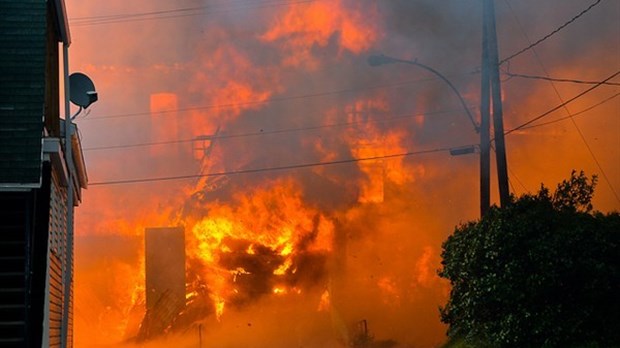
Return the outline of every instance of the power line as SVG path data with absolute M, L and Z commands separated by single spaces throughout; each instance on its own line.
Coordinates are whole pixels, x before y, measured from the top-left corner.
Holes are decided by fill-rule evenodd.
M 524 128 L 534 122 L 545 117 L 554 112 L 564 107 L 568 104 L 572 102 L 599 87 L 608 81 L 614 78 L 619 75 L 620 75 L 620 71 L 618 71 L 613 74 L 604 80 L 589 88 L 570 99 L 537 116 L 518 126 L 509 130 L 509 131 L 505 132 L 505 136 L 513 132 Z
M 553 81 L 550 81 L 552 87 L 559 100 L 562 102 L 561 107 L 565 110 L 582 141 L 586 147 L 591 157 L 601 173 L 602 177 L 609 187 L 616 199 L 620 204 L 620 197 L 614 188 L 604 170 L 593 151 L 583 133 L 572 116 L 570 111 L 567 106 L 567 104 L 576 98 L 563 103 L 563 99 Z M 522 33 L 529 42 L 529 39 L 524 29 L 514 11 L 508 2 L 508 0 L 504 0 L 506 1 L 516 20 Z M 545 75 L 548 77 L 549 75 L 545 67 L 534 48 L 533 53 L 538 63 L 541 67 Z M 579 16 L 588 11 L 599 3 L 601 2 L 598 0 L 578 16 Z M 603 83 L 599 83 L 594 86 L 585 92 L 588 92 L 593 89 L 600 86 Z M 620 72 L 619 70 L 617 73 L 611 76 L 617 76 Z M 612 78 L 608 78 L 605 82 Z
M 165 10 L 161 10 L 145 12 L 124 13 L 116 14 L 102 15 L 94 16 L 74 17 L 70 18 L 70 23 L 81 22 L 86 22 L 94 20 L 108 19 L 129 18 L 139 17 L 151 15 L 168 14 L 173 13 L 195 11 L 200 11 L 212 8 L 214 6 L 198 6 L 194 7 L 178 8 L 173 8 Z M 237 0 L 227 0 L 227 4 L 236 3 L 247 4 L 247 1 Z M 268 1 L 261 2 L 266 4 L 276 2 L 275 0 Z M 254 4 L 261 3 L 255 0 Z
M 100 25 L 118 23 L 135 22 L 151 20 L 179 18 L 191 16 L 217 14 L 241 10 L 255 9 L 309 3 L 317 1 L 318 0 L 299 0 L 295 1 L 286 1 L 282 2 L 270 1 L 265 1 L 261 3 L 253 3 L 254 6 L 242 6 L 218 9 L 212 6 L 203 6 L 187 8 L 180 8 L 164 10 L 144 12 L 97 16 L 72 18 L 70 21 L 72 27 Z
M 569 83 L 594 85 L 599 83 L 601 81 L 590 81 L 574 79 L 570 79 L 554 78 L 542 76 L 530 75 L 513 73 L 509 72 L 502 72 L 506 75 L 510 77 L 515 77 L 529 79 L 543 80 L 547 81 Z M 614 82 L 606 82 L 602 85 L 616 86 L 620 86 L 620 83 Z
M 367 158 L 343 160 L 339 161 L 313 163 L 280 167 L 253 169 L 238 171 L 216 173 L 166 177 L 160 178 L 137 179 L 101 182 L 90 183 L 89 186 L 99 186 L 136 183 L 157 181 L 174 180 L 187 179 L 211 176 L 219 176 L 250 173 L 273 170 L 282 170 L 315 166 L 347 163 L 388 158 L 447 151 L 451 148 L 440 148 L 438 149 L 415 152 L 407 152 L 407 153 Z M 573 117 L 591 110 L 619 96 L 620 92 L 613 95 L 595 104 L 572 115 Z M 526 129 L 538 127 L 561 121 L 571 116 L 545 123 L 533 125 L 528 127 L 522 127 L 519 129 Z M 510 172 L 511 176 L 516 179 L 518 184 L 527 191 L 527 189 L 524 185 L 518 178 L 514 172 Z M 248 135 L 239 134 L 237 135 L 231 135 L 228 137 L 239 136 L 250 136 Z M 327 125 L 325 126 L 318 126 L 315 128 L 334 126 L 336 125 Z M 256 133 L 252 135 L 259 135 L 264 133 Z M 516 130 L 515 128 L 509 132 Z
M 524 190 L 524 192 L 529 192 L 529 191 L 522 182 L 517 176 L 510 168 L 511 167 L 507 167 L 508 172 L 509 176 L 512 176 L 515 180 Z M 516 193 L 516 188 L 511 179 L 508 182 L 511 188 L 511 191 Z M 496 152 L 495 146 L 492 145 L 494 144 L 490 144 L 490 148 L 495 152 Z
M 529 192 L 529 190 L 527 188 L 518 177 L 515 172 L 508 168 L 508 171 L 509 173 L 512 177 L 524 190 L 524 192 Z M 509 181 L 509 182 L 512 187 L 512 191 L 515 192 L 516 192 L 515 187 L 512 182 L 513 181 Z
M 382 156 L 378 156 L 366 158 L 342 160 L 338 161 L 312 163 L 268 168 L 250 169 L 237 171 L 179 176 L 139 179 L 122 180 L 114 181 L 89 183 L 92 186 L 97 186 L 134 183 L 173 180 L 187 179 L 212 176 L 217 176 L 252 173 L 267 171 L 292 169 L 326 165 L 349 163 L 363 161 L 407 156 L 445 151 L 449 151 L 450 148 L 438 148 L 438 149 Z M 620 70 L 603 81 L 561 104 L 538 116 L 506 132 L 505 136 L 517 130 L 538 127 L 548 124 L 558 122 L 562 119 L 556 120 L 543 124 L 528 126 L 532 123 L 546 116 L 588 93 L 616 76 L 620 74 Z M 616 93 L 600 102 L 568 117 L 584 113 L 620 95 L 620 93 Z M 229 135 L 229 137 L 238 136 L 249 136 L 249 134 L 240 134 L 236 135 Z M 316 128 L 334 126 L 336 125 L 326 125 L 324 126 L 316 126 Z M 280 130 L 281 132 L 288 131 L 298 131 L 297 130 Z M 522 183 L 519 184 L 524 187 Z
M 374 86 L 343 89 L 299 95 L 270 98 L 263 100 L 254 100 L 245 102 L 221 104 L 212 104 L 200 106 L 184 108 L 171 109 L 152 112 L 142 112 L 118 114 L 96 117 L 91 117 L 82 121 L 104 120 L 107 119 L 133 117 L 144 116 L 156 114 L 178 113 L 202 110 L 232 108 L 243 106 L 248 106 L 296 100 L 327 96 L 347 93 L 368 90 L 399 87 L 426 82 L 439 80 L 437 78 L 427 78 L 382 85 L 378 85 Z M 469 75 L 470 73 L 465 74 L 460 74 L 457 76 Z
M 102 146 L 98 147 L 84 148 L 83 151 L 93 151 L 113 149 L 122 149 L 136 147 L 141 147 L 161 145 L 166 145 L 199 141 L 206 140 L 218 140 L 236 138 L 289 133 L 323 129 L 337 127 L 345 127 L 359 124 L 378 123 L 384 123 L 408 119 L 416 117 L 423 117 L 433 115 L 446 114 L 456 112 L 461 110 L 453 110 L 449 111 L 439 111 L 420 114 L 409 114 L 387 118 L 388 119 L 361 121 L 347 122 L 305 127 L 281 129 L 275 130 L 243 133 L 231 134 L 221 134 L 202 139 L 203 138 L 180 139 L 164 141 L 130 144 Z
M 619 96 L 620 96 L 620 92 L 619 92 L 591 106 L 576 113 L 571 114 L 567 116 L 554 120 L 533 125 L 528 126 L 521 128 L 522 130 L 535 128 L 545 126 L 563 121 L 577 116 L 585 113 Z
M 592 4 L 571 19 L 560 26 L 556 29 L 551 32 L 535 42 L 515 53 L 505 58 L 499 62 L 499 66 L 506 62 L 533 48 L 557 33 L 569 25 L 588 12 L 593 8 L 599 4 L 600 4 L 602 0 L 595 0 Z M 512 9 L 509 4 L 510 9 Z
M 191 179 L 206 177 L 212 177 L 232 175 L 256 173 L 274 171 L 280 171 L 313 167 L 344 164 L 376 160 L 411 156 L 450 151 L 450 148 L 438 148 L 434 149 L 378 156 L 359 158 L 346 159 L 340 160 L 321 162 L 306 163 L 290 165 L 250 169 L 245 169 L 234 171 L 229 171 L 213 173 L 158 177 L 151 178 L 133 179 L 110 181 L 106 181 L 89 183 L 89 186 L 101 186 L 155 182 L 176 180 Z M 476 145 L 467 145 L 471 147 Z
M 451 148 L 437 148 L 437 149 L 388 155 L 354 159 L 348 159 L 335 161 L 310 163 L 284 166 L 241 170 L 215 173 L 174 176 L 150 178 L 108 181 L 89 183 L 90 186 L 100 186 L 139 183 L 188 179 L 207 177 L 255 173 L 269 171 L 286 170 L 311 167 L 351 163 L 365 161 L 401 157 L 440 152 L 449 151 Z M 526 126 L 539 119 L 564 106 L 560 105 L 505 133 L 507 135 L 519 129 L 532 128 L 542 126 L 547 124 L 540 124 L 527 127 Z M 575 116 L 588 111 L 620 95 L 620 92 L 614 95 L 571 116 Z M 587 90 L 563 103 L 564 105 L 569 103 L 582 96 L 588 92 L 601 85 L 602 83 Z M 517 181 L 524 189 L 525 187 L 517 177 Z M 610 79 L 620 74 L 620 71 L 610 77 Z M 554 123 L 561 120 L 556 120 L 548 123 Z M 514 173 L 511 173 L 513 177 L 516 177 Z M 470 147 L 476 145 L 466 145 Z
M 180 8 L 147 12 L 141 12 L 120 14 L 102 15 L 96 16 L 74 17 L 70 18 L 70 23 L 74 25 L 79 24 L 88 23 L 92 23 L 96 21 L 103 20 L 110 20 L 132 18 L 137 18 L 145 16 L 176 13 L 195 11 L 198 10 L 202 11 L 208 8 L 208 6 L 202 6 L 200 7 L 184 8 Z

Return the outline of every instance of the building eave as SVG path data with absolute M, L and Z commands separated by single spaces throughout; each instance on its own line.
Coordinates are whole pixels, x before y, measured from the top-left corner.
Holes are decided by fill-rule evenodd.
M 61 39 L 61 40 L 66 46 L 70 46 L 71 42 L 71 37 L 70 33 L 68 17 L 66 12 L 66 8 L 64 0 L 53 0 L 55 4 L 56 12 Z

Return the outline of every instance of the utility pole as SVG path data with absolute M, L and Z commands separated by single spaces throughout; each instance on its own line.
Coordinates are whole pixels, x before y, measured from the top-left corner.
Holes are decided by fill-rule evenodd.
M 496 160 L 500 198 L 500 203 L 502 207 L 508 205 L 510 194 L 508 184 L 508 177 L 503 124 L 503 112 L 501 96 L 501 85 L 499 71 L 499 62 L 496 30 L 495 15 L 493 0 L 483 0 L 483 64 L 481 106 L 482 122 L 484 122 L 485 109 L 488 117 L 488 112 L 491 107 L 488 95 L 488 88 L 484 87 L 490 85 L 490 92 L 492 99 L 492 107 L 496 152 Z M 490 145 L 490 141 L 482 138 L 485 131 L 484 125 L 481 131 L 481 213 L 487 212 L 482 202 L 484 185 L 488 185 L 488 179 L 482 186 L 483 176 L 483 167 L 484 157 L 483 148 Z
M 490 207 L 490 71 L 490 67 L 488 49 L 488 38 L 487 21 L 483 20 L 482 56 L 481 87 L 481 102 L 480 111 L 481 115 L 480 134 L 480 217 L 485 216 Z

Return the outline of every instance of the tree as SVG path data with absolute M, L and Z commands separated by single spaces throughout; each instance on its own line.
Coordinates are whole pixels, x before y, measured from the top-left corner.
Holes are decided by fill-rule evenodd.
M 442 321 L 449 325 L 448 336 L 481 346 L 500 347 L 620 347 L 620 216 L 617 212 L 608 214 L 592 212 L 591 198 L 596 184 L 596 177 L 589 179 L 582 173 L 573 172 L 570 179 L 562 182 L 552 196 L 543 185 L 536 195 L 528 194 L 513 200 L 504 208 L 493 207 L 481 220 L 460 225 L 442 246 L 442 269 L 439 274 L 450 281 L 452 286 L 450 297 L 446 306 L 440 309 Z

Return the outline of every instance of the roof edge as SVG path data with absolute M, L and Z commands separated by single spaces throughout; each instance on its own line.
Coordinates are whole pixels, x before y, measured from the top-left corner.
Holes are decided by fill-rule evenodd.
M 70 46 L 71 42 L 71 37 L 70 33 L 68 17 L 67 18 L 66 8 L 64 0 L 53 0 L 55 4 L 56 13 L 58 21 L 59 28 L 60 30 L 61 40 L 65 45 Z

